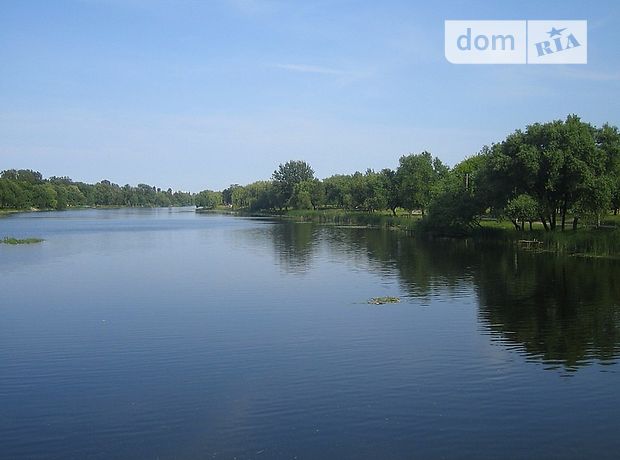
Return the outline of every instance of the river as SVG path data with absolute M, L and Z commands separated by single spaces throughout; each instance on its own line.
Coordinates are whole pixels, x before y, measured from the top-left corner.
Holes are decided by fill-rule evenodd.
M 620 449 L 620 263 L 612 260 L 579 258 L 527 251 L 504 243 L 463 240 L 420 240 L 396 231 L 298 223 L 205 214 L 183 209 L 91 210 L 14 214 L 0 219 L 0 236 L 44 237 L 44 243 L 0 247 L 0 458 L 13 459 L 146 459 L 267 458 L 271 459 L 616 458 Z M 379 296 L 400 296 L 400 304 L 370 305 L 367 300 Z

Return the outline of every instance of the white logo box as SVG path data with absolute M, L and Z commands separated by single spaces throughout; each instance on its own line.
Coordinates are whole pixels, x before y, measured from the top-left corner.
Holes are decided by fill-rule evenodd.
M 504 20 L 492 21 L 446 20 L 445 25 L 445 58 L 453 64 L 587 64 L 587 20 Z

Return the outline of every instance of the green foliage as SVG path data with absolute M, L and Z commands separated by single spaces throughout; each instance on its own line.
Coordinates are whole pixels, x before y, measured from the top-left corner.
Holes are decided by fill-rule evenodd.
M 310 165 L 304 161 L 298 160 L 294 160 L 279 165 L 278 169 L 275 170 L 272 175 L 273 184 L 275 188 L 277 204 L 279 208 L 290 206 L 294 191 L 296 185 L 304 181 L 308 181 L 314 179 L 314 172 Z
M 224 205 L 228 206 L 232 206 L 233 204 L 232 198 L 233 196 L 233 192 L 235 188 L 242 187 L 238 184 L 232 184 L 227 188 L 222 191 L 222 200 Z
M 462 161 L 451 170 L 429 152 L 401 156 L 397 170 L 386 169 L 331 176 L 321 181 L 315 178 L 313 169 L 305 161 L 297 160 L 280 164 L 269 181 L 259 181 L 243 186 L 234 184 L 220 192 L 205 190 L 194 196 L 188 193 L 167 191 L 145 184 L 120 186 L 105 180 L 92 185 L 74 181 L 66 177 L 53 177 L 45 180 L 39 172 L 28 170 L 8 170 L 0 173 L 0 209 L 25 209 L 29 208 L 56 209 L 78 206 L 180 206 L 195 204 L 206 209 L 224 205 L 251 212 L 280 210 L 293 207 L 299 210 L 340 209 L 350 212 L 364 211 L 369 214 L 390 210 L 395 219 L 399 208 L 428 214 L 419 228 L 451 234 L 467 232 L 477 227 L 483 218 L 509 218 L 521 231 L 527 221 L 532 229 L 534 220 L 539 220 L 546 230 L 565 229 L 567 216 L 573 217 L 573 228 L 577 228 L 579 221 L 592 222 L 598 226 L 610 210 L 620 211 L 620 134 L 617 128 L 606 124 L 599 129 L 571 114 L 564 120 L 533 124 L 512 133 L 501 143 L 483 147 L 479 153 Z
M 44 209 L 55 209 L 57 206 L 57 193 L 54 187 L 50 184 L 35 184 L 32 188 L 32 204 L 35 208 Z
M 391 210 L 394 216 L 396 215 L 396 209 L 402 206 L 402 199 L 400 191 L 399 177 L 396 171 L 386 168 L 381 170 L 380 175 L 381 185 L 384 191 L 387 208 Z
M 529 222 L 531 228 L 531 224 L 540 215 L 538 203 L 534 198 L 527 194 L 522 194 L 509 201 L 505 209 L 506 216 L 509 217 L 517 229 L 524 229 L 524 222 Z
M 41 173 L 36 171 L 30 170 L 6 170 L 0 173 L 0 179 L 4 179 L 11 180 L 19 182 L 24 182 L 30 184 L 38 184 L 43 182 L 43 178 Z
M 486 164 L 483 156 L 478 155 L 467 159 L 460 163 L 451 171 L 445 174 L 435 187 L 435 193 L 429 207 L 429 217 L 420 225 L 421 229 L 440 233 L 453 234 L 462 234 L 479 225 L 479 219 L 485 213 L 488 206 L 487 201 L 487 192 L 483 178 L 482 171 Z
M 216 192 L 209 190 L 205 190 L 198 193 L 195 197 L 195 205 L 198 207 L 208 209 L 213 209 L 223 204 L 222 192 Z
M 29 170 L 8 170 L 0 173 L 0 209 L 62 209 L 81 206 L 187 206 L 193 204 L 193 195 L 185 192 L 173 192 L 171 188 L 166 191 L 144 184 L 140 184 L 136 187 L 126 185 L 122 187 L 107 180 L 102 181 L 94 185 L 77 182 L 73 182 L 69 177 L 53 177 L 44 180 L 41 173 Z
M 29 238 L 21 239 L 10 237 L 5 237 L 2 239 L 0 239 L 0 243 L 4 244 L 15 245 L 23 245 L 34 244 L 39 243 L 44 241 L 43 239 L 37 238 Z
M 602 217 L 610 208 L 612 204 L 612 198 L 613 178 L 605 176 L 599 177 L 588 177 L 585 183 L 581 185 L 581 193 L 574 208 L 575 213 L 588 219 L 593 221 L 597 227 L 600 227 Z
M 316 209 L 325 203 L 325 188 L 321 181 L 317 179 L 313 179 L 311 180 L 305 180 L 295 185 L 291 202 L 294 207 L 298 209 Z
M 244 186 L 235 186 L 231 192 L 231 203 L 233 208 L 251 211 L 268 210 L 276 208 L 276 191 L 273 183 L 269 181 L 258 181 Z
M 334 207 L 347 209 L 351 207 L 352 199 L 350 191 L 350 182 L 351 176 L 345 175 L 335 175 L 322 180 L 325 188 L 325 201 L 327 205 Z
M 386 209 L 387 205 L 387 198 L 386 191 L 384 187 L 384 183 L 380 175 L 369 169 L 365 174 L 357 172 L 350 177 L 350 195 L 352 200 L 350 204 L 352 208 L 371 212 L 377 210 Z
M 367 304 L 379 305 L 395 303 L 399 303 L 400 302 L 400 298 L 399 297 L 389 296 L 384 296 L 382 297 L 375 297 L 368 300 Z
M 565 228 L 567 213 L 572 210 L 578 216 L 584 213 L 600 212 L 611 205 L 616 184 L 620 159 L 620 138 L 617 129 L 605 125 L 601 130 L 581 121 L 577 116 L 571 115 L 564 121 L 559 120 L 542 124 L 538 123 L 528 126 L 525 131 L 516 131 L 503 142 L 487 150 L 488 168 L 486 176 L 496 194 L 493 205 L 498 207 L 525 192 L 537 201 L 540 219 L 546 229 L 555 230 L 559 217 L 561 229 Z M 593 191 L 599 196 L 592 200 Z
M 400 191 L 400 198 L 403 208 L 410 210 L 420 210 L 423 215 L 428 208 L 432 200 L 435 189 L 438 183 L 448 173 L 448 168 L 437 158 L 433 158 L 431 154 L 426 151 L 420 154 L 413 154 L 401 157 L 399 161 L 399 167 L 396 173 Z

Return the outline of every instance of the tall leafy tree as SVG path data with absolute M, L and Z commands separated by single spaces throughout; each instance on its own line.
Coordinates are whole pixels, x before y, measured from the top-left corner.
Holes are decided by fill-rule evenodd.
M 424 214 L 431 202 L 435 188 L 440 180 L 447 174 L 448 168 L 437 158 L 433 158 L 431 154 L 425 151 L 419 154 L 413 154 L 401 157 L 399 163 L 397 174 L 400 191 L 400 197 L 403 207 L 409 210 L 419 210 Z
M 298 160 L 292 160 L 280 165 L 272 174 L 272 178 L 278 199 L 278 205 L 281 207 L 286 207 L 290 205 L 290 201 L 293 196 L 295 186 L 301 182 L 314 179 L 314 172 L 310 165 L 304 161 Z
M 396 209 L 402 205 L 402 201 L 400 191 L 399 176 L 398 178 L 397 172 L 388 168 L 383 168 L 380 173 L 380 179 L 382 182 L 382 186 L 385 193 L 386 204 L 387 208 L 391 210 L 394 216 L 396 216 Z
M 293 195 L 293 205 L 299 209 L 309 209 L 311 208 L 315 210 L 319 207 L 324 205 L 325 201 L 325 186 L 320 180 L 316 179 L 305 180 L 295 185 Z
M 212 209 L 222 204 L 222 192 L 216 192 L 209 190 L 205 190 L 198 193 L 195 198 L 195 206 L 208 209 Z

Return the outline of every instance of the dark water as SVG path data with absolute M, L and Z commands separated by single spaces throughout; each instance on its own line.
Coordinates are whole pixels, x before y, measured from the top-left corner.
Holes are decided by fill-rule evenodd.
M 452 458 L 618 458 L 620 451 L 620 265 L 616 262 L 520 252 L 509 246 L 458 241 L 421 241 L 389 231 L 272 222 L 165 210 L 113 210 L 23 214 L 0 219 L 0 235 L 44 237 L 44 244 L 0 247 L 0 458 L 112 459 L 297 458 L 347 459 Z M 369 297 L 399 295 L 401 304 L 375 306 L 364 303 Z

